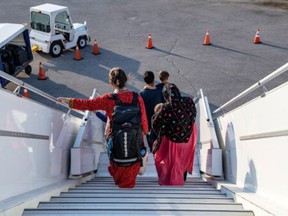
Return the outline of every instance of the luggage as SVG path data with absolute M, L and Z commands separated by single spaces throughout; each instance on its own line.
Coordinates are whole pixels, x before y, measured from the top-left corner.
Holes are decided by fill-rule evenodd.
M 119 98 L 117 94 L 112 94 L 113 98 L 116 102 L 116 105 L 113 110 L 112 119 L 110 123 L 111 127 L 111 137 L 112 144 L 110 141 L 111 148 L 110 159 L 114 162 L 119 166 L 128 166 L 132 165 L 137 162 L 141 162 L 142 166 L 142 156 L 140 155 L 140 151 L 143 145 L 142 140 L 141 110 L 138 104 L 138 94 L 133 91 L 133 100 L 131 104 L 122 103 Z
M 20 66 L 26 62 L 28 61 L 28 54 L 25 48 L 20 46 L 9 44 L 4 48 L 7 50 L 11 51 L 14 59 L 14 62 L 16 66 Z
M 7 74 L 13 75 L 15 72 L 15 65 L 13 53 L 11 50 L 6 49 L 2 49 L 1 52 L 1 56 L 2 64 L 4 72 L 9 73 Z
M 24 63 L 29 61 L 28 53 L 25 47 L 9 44 L 8 44 L 0 50 L 1 55 L 2 65 L 3 71 L 11 75 L 14 75 L 17 66 L 22 66 Z
M 15 47 L 14 54 L 15 65 L 20 66 L 18 65 L 23 65 L 24 63 L 28 61 L 28 54 L 24 47 L 17 47 L 16 49 Z

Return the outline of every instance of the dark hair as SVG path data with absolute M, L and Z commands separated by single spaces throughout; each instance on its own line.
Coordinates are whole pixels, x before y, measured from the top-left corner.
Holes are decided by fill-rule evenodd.
M 151 71 L 145 71 L 144 74 L 144 80 L 146 84 L 152 84 L 154 81 L 155 77 L 153 72 Z
M 166 71 L 159 71 L 159 79 L 162 81 L 167 80 L 169 77 L 169 73 Z
M 117 67 L 113 67 L 109 72 L 109 83 L 115 85 L 120 89 L 122 89 L 125 85 L 127 81 L 127 77 L 125 73 L 121 68 Z

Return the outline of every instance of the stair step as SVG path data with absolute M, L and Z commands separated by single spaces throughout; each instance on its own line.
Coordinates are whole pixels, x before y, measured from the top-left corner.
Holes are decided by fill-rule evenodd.
M 37 209 L 45 208 L 45 209 L 49 208 L 58 209 L 95 209 L 93 210 L 116 209 L 131 210 L 131 211 L 144 209 L 147 210 L 173 210 L 177 209 L 182 210 L 204 210 L 202 209 L 209 210 L 243 210 L 242 204 L 238 203 L 191 203 L 187 204 L 179 203 L 166 203 L 162 204 L 144 203 L 133 203 L 133 206 L 129 203 L 124 203 L 115 205 L 115 203 L 101 203 L 93 202 L 89 203 L 61 202 L 40 202 Z
M 170 194 L 220 194 L 223 192 L 216 190 L 196 190 L 198 189 L 192 190 L 182 189 L 182 190 L 178 188 L 173 188 L 173 190 L 168 190 L 170 191 L 164 190 L 157 190 L 137 189 L 133 188 L 129 189 L 113 188 L 107 189 L 86 189 L 88 190 L 75 188 L 71 188 L 67 191 L 70 192 L 76 192 L 87 193 L 85 192 L 94 193 L 119 193 L 130 194 L 128 193 L 135 194 L 165 194 L 169 195 Z
M 157 178 L 158 177 L 146 177 L 138 176 L 136 180 L 136 186 L 140 184 L 140 185 L 149 183 L 152 184 L 159 186 L 159 184 Z M 92 179 L 89 181 L 83 184 L 83 185 L 103 183 L 114 183 L 114 181 L 112 177 L 98 177 L 100 179 L 96 179 L 97 177 L 96 178 Z M 207 186 L 211 186 L 210 184 L 202 180 L 202 181 L 198 179 L 192 178 L 188 178 L 186 181 L 184 186 L 191 185 L 198 185 Z M 168 187 L 172 187 L 174 186 L 170 186 Z M 103 178 L 105 179 L 102 179 Z
M 205 198 L 226 197 L 226 194 L 221 193 L 217 194 L 206 193 L 198 194 L 188 194 L 190 193 L 182 194 L 172 194 L 174 193 L 168 194 L 162 194 L 152 193 L 154 194 L 147 192 L 149 193 L 141 193 L 143 194 L 135 193 L 108 193 L 110 194 L 105 193 L 101 194 L 92 192 L 93 193 L 85 192 L 86 193 L 78 192 L 63 192 L 59 195 L 62 197 L 109 197 L 113 198 L 118 197 L 141 197 L 152 198 L 156 197 L 158 198 L 169 197 L 167 196 L 174 198 L 198 198 L 196 197 Z
M 175 187 L 166 186 L 152 185 L 138 185 L 133 188 L 135 190 L 172 190 L 170 189 L 177 190 L 203 190 L 205 191 L 210 190 L 214 190 L 216 189 L 211 186 L 203 186 L 199 185 L 195 186 Z M 96 189 L 94 190 L 101 189 L 121 189 L 117 187 L 119 186 L 114 185 L 112 186 L 109 184 L 102 184 L 100 185 L 97 184 L 93 185 L 80 185 L 75 187 L 74 189 L 85 190 L 91 190 Z M 126 190 L 128 189 L 123 189 Z
M 142 176 L 138 175 L 136 181 L 143 182 L 149 181 L 154 182 L 158 184 L 158 178 L 154 176 Z M 113 178 L 111 176 L 107 177 L 97 177 L 96 175 L 96 177 L 90 180 L 89 182 L 109 181 L 113 182 Z M 189 177 L 186 182 L 187 183 L 198 183 L 209 184 L 200 178 L 193 177 Z
M 205 189 L 210 188 L 216 189 L 211 185 L 198 183 L 193 184 L 189 184 L 189 183 L 183 186 L 163 186 L 159 187 L 159 186 L 160 185 L 147 182 L 143 182 L 136 184 L 134 188 L 136 188 L 135 189 L 144 187 L 147 188 L 155 188 L 166 189 L 164 190 L 171 188 L 185 188 L 187 189 L 198 188 L 202 189 L 201 188 Z M 89 182 L 77 186 L 77 188 L 96 187 L 96 188 L 99 187 L 119 187 L 113 184 L 115 183 L 112 184 L 112 182 L 99 182 L 97 183 L 93 182 Z
M 133 197 L 81 197 L 57 197 L 53 196 L 55 197 L 51 197 L 50 201 L 53 202 L 79 202 L 79 203 L 84 202 L 88 202 L 109 203 L 234 203 L 234 199 L 225 197 L 209 198 L 184 198 L 186 199 L 180 198 L 174 198 L 173 196 L 173 199 L 169 198 L 161 198 Z
M 122 216 L 130 215 L 145 216 L 158 215 L 173 216 L 177 215 L 186 216 L 192 216 L 190 215 L 197 216 L 254 216 L 253 211 L 239 210 L 188 210 L 159 210 L 155 211 L 147 210 L 136 210 L 132 211 L 122 210 L 104 210 L 82 209 L 68 209 L 70 210 L 64 209 L 25 209 L 22 216 L 49 216 L 53 215 L 70 216 L 92 216 L 99 215 L 104 216 L 119 215 L 117 216 L 124 215 Z
M 68 192 L 63 192 L 58 196 L 53 196 L 49 202 L 40 202 L 37 209 L 25 209 L 22 216 L 50 216 L 55 215 L 68 216 L 86 216 L 99 215 L 103 216 L 118 215 L 144 216 L 165 215 L 170 216 L 174 215 L 189 216 L 254 216 L 253 212 L 248 210 L 244 210 L 242 204 L 234 202 L 233 198 L 229 198 L 222 192 L 203 180 L 198 176 L 193 174 L 188 177 L 184 186 L 160 186 L 158 182 L 157 175 L 154 164 L 148 166 L 150 175 L 138 176 L 136 180 L 136 186 L 133 188 L 120 188 L 114 184 L 114 181 L 107 171 L 108 161 L 107 154 L 101 157 L 100 172 L 98 168 L 95 178 L 82 184 L 68 190 Z
M 210 189 L 216 190 L 215 187 L 212 186 L 208 184 L 198 183 L 186 183 L 185 185 L 181 186 L 161 186 L 157 183 L 155 182 L 147 181 L 145 182 L 136 182 L 136 184 L 134 188 L 130 188 L 133 189 L 142 189 L 140 188 L 146 189 L 144 188 L 149 189 L 149 188 L 153 189 L 155 188 L 160 190 L 183 189 L 189 190 L 192 189 L 201 189 L 205 190 Z M 117 185 L 114 184 L 114 182 L 107 181 L 105 182 L 97 182 L 86 184 L 77 185 L 75 188 L 81 189 L 81 188 L 85 189 L 86 188 L 95 188 L 95 189 L 103 187 L 103 188 L 107 188 L 107 187 L 111 188 L 115 188 L 120 189 Z M 124 188 L 124 190 L 129 190 L 129 188 L 127 189 Z

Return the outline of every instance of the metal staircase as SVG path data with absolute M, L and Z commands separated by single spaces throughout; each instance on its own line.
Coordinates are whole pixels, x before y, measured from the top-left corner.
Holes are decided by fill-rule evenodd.
M 197 161 L 195 158 L 194 170 L 192 175 L 188 176 L 185 186 L 159 186 L 155 169 L 152 155 L 150 155 L 145 175 L 137 177 L 136 187 L 129 189 L 121 189 L 114 185 L 113 179 L 109 175 L 107 171 L 108 159 L 105 153 L 101 153 L 100 162 L 95 178 L 76 187 L 71 189 L 67 192 L 63 192 L 58 196 L 51 197 L 50 202 L 40 202 L 37 209 L 25 209 L 22 215 L 27 216 L 35 215 L 39 216 L 56 215 L 66 216 L 75 215 L 135 215 L 139 216 L 146 215 L 180 215 L 231 216 L 254 216 L 253 212 L 248 210 L 244 210 L 241 203 L 235 203 L 233 199 L 228 197 L 219 190 L 217 190 L 208 183 L 201 179 Z

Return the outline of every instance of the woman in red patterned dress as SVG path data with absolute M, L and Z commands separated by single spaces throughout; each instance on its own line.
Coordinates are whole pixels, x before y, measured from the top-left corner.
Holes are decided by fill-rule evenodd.
M 182 97 L 180 91 L 176 85 L 172 83 L 168 83 L 164 85 L 162 92 L 166 102 L 156 107 L 156 112 L 152 118 L 152 125 L 153 129 L 158 136 L 158 137 L 153 146 L 153 155 L 155 160 L 155 164 L 158 176 L 158 181 L 160 185 L 184 185 L 187 172 L 192 173 L 197 137 L 197 129 L 195 121 L 197 112 L 193 99 L 189 97 Z
M 108 93 L 99 97 L 91 99 L 85 99 L 71 98 L 59 97 L 57 101 L 68 103 L 69 107 L 74 109 L 81 110 L 89 110 L 93 111 L 98 110 L 104 110 L 111 121 L 113 109 L 116 104 L 115 100 L 113 98 L 111 93 Z M 130 166 L 119 166 L 110 160 L 110 165 L 108 168 L 109 172 L 114 179 L 115 184 L 122 188 L 132 188 L 135 186 L 136 178 L 139 172 L 140 168 L 140 161 Z M 110 70 L 109 75 L 109 82 L 115 90 L 114 92 L 117 92 L 118 98 L 124 103 L 132 103 L 133 96 L 133 92 L 126 89 L 125 85 L 127 81 L 127 77 L 124 71 L 121 68 L 115 67 Z M 148 123 L 146 115 L 146 111 L 142 97 L 138 94 L 139 105 L 141 109 L 141 121 L 143 133 L 145 136 L 148 132 Z M 108 126 L 108 132 L 110 131 Z

